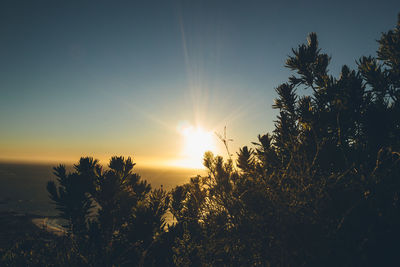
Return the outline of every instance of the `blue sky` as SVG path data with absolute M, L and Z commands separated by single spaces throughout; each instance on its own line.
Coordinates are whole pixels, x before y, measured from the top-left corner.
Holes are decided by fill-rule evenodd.
M 221 132 L 226 124 L 233 140 L 232 151 L 255 140 L 257 135 L 272 130 L 275 113 L 271 107 L 275 95 L 274 88 L 286 81 L 289 73 L 283 66 L 292 48 L 304 42 L 309 32 L 317 32 L 322 50 L 332 56 L 331 72 L 336 76 L 343 63 L 355 68 L 355 60 L 364 55 L 374 55 L 380 33 L 394 27 L 400 7 L 399 1 L 240 1 L 1 1 L 0 9 L 0 160 L 75 160 L 82 155 L 91 155 L 102 159 L 116 154 L 135 155 L 138 161 L 158 163 L 179 156 L 182 140 L 176 129 L 181 124 L 200 124 L 204 129 Z

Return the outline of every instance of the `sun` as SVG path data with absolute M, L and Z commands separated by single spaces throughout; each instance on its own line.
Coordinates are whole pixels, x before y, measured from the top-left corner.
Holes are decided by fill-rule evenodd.
M 207 131 L 200 127 L 199 126 L 195 127 L 190 125 L 187 125 L 180 128 L 179 131 L 182 137 L 182 142 L 183 144 L 181 154 L 181 159 L 176 164 L 182 167 L 193 168 L 203 168 L 203 156 L 206 151 L 215 151 L 216 148 L 215 143 L 215 138 L 212 131 Z

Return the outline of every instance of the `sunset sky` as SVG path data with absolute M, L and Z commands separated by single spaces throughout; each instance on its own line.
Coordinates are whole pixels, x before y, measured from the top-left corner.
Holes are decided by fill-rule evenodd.
M 226 125 L 232 153 L 256 140 L 257 135 L 271 131 L 276 114 L 271 107 L 275 94 L 274 88 L 287 80 L 289 72 L 283 65 L 292 48 L 305 41 L 308 32 L 317 32 L 322 50 L 332 56 L 331 73 L 337 75 L 343 63 L 355 68 L 355 60 L 364 55 L 374 55 L 377 48 L 376 40 L 382 32 L 394 27 L 400 7 L 399 1 L 245 1 L 43 1 L 0 1 L 0 161 L 73 162 L 85 155 L 93 156 L 103 161 L 112 155 L 132 156 L 139 165 L 173 165 L 195 167 L 192 163 L 200 160 L 204 149 L 227 155 L 214 132 L 222 133 Z

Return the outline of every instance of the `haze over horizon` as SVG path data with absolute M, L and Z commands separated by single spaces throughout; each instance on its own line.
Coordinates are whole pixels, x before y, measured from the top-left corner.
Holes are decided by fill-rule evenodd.
M 199 167 L 204 149 L 226 156 L 226 152 L 214 132 L 222 133 L 226 125 L 228 137 L 234 140 L 229 146 L 234 154 L 240 146 L 251 144 L 258 135 L 272 130 L 276 114 L 271 107 L 276 96 L 274 88 L 287 79 L 289 71 L 283 68 L 289 50 L 306 41 L 307 33 L 316 32 L 323 51 L 332 56 L 331 73 L 337 75 L 343 63 L 355 68 L 355 60 L 364 55 L 374 55 L 378 46 L 376 42 L 382 32 L 393 27 L 400 3 L 386 0 L 372 3 L 357 1 L 202 1 L 195 2 L 183 1 L 98 1 L 94 2 L 72 1 L 3 1 L 0 5 L 0 161 L 53 162 L 75 162 L 82 156 L 92 156 L 106 163 L 109 157 L 115 155 L 133 156 L 138 165 L 151 165 Z

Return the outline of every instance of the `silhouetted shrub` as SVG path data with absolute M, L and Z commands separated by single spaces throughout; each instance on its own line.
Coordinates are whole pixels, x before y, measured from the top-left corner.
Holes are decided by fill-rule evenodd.
M 237 172 L 230 161 L 224 162 L 222 158 L 206 154 L 204 162 L 209 172 L 209 176 L 192 179 L 188 185 L 178 187 L 172 192 L 171 209 L 177 220 L 175 227 L 182 228 L 174 248 L 174 263 L 181 266 L 195 265 L 210 266 L 369 266 L 394 265 L 400 260 L 396 251 L 399 238 L 400 212 L 399 208 L 400 180 L 400 18 L 395 29 L 383 34 L 379 41 L 378 58 L 364 57 L 358 61 L 358 71 L 343 65 L 339 79 L 329 75 L 327 70 L 330 58 L 319 50 L 316 33 L 309 34 L 308 43 L 299 46 L 287 60 L 286 66 L 294 72 L 287 82 L 275 88 L 278 96 L 273 107 L 279 111 L 273 133 L 259 136 L 254 149 L 244 147 L 238 152 Z M 297 94 L 297 90 L 306 90 L 302 97 Z
M 63 165 L 55 168 L 55 174 L 58 178 L 58 188 L 54 182 L 48 182 L 48 192 L 60 211 L 60 216 L 68 222 L 66 226 L 70 231 L 70 237 L 74 242 L 76 248 L 88 264 L 95 266 L 130 265 L 136 265 L 144 262 L 147 254 L 159 240 L 163 233 L 166 225 L 165 220 L 165 215 L 168 205 L 168 197 L 166 192 L 162 189 L 151 190 L 151 186 L 147 182 L 142 180 L 138 174 L 132 173 L 134 165 L 131 158 L 113 157 L 110 161 L 108 170 L 104 171 L 97 161 L 90 158 L 81 158 L 79 164 L 74 166 L 75 171 L 67 174 Z M 153 258 L 156 252 L 152 252 Z

